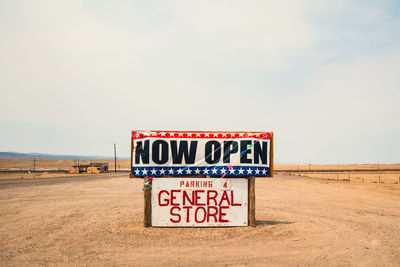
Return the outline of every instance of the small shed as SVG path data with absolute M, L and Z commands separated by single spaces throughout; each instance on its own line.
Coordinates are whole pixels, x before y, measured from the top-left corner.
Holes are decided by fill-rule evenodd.
M 108 172 L 109 168 L 108 167 L 108 163 L 95 163 L 91 162 L 90 164 L 86 165 L 74 165 L 70 171 L 70 173 L 76 174 L 81 173 L 91 173 L 89 174 L 96 173 L 101 173 Z

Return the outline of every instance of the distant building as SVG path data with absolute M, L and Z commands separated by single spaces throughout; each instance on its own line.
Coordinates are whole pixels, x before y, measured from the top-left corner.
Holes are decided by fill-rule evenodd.
M 95 163 L 91 162 L 89 165 L 74 165 L 70 171 L 70 173 L 74 174 L 83 173 L 87 173 L 91 174 L 96 173 L 101 173 L 108 172 L 109 168 L 108 167 L 108 163 Z

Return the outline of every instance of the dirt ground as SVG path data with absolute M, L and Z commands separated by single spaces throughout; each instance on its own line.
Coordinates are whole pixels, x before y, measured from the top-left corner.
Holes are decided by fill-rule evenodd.
M 153 266 L 176 265 L 180 266 L 195 265 L 325 265 L 400 266 L 400 185 L 347 182 L 281 175 L 271 178 L 256 178 L 256 211 L 257 227 L 221 228 L 143 228 L 143 204 L 142 179 L 128 179 L 126 174 L 105 175 L 100 179 L 83 179 L 61 178 L 33 180 L 13 183 L 3 180 L 0 184 L 0 266 L 43 265 L 140 265 Z

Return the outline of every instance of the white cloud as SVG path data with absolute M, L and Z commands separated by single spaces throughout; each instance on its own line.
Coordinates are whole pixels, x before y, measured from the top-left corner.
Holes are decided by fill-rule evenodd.
M 320 144 L 334 144 L 334 148 L 339 147 L 338 137 L 361 143 L 359 136 L 366 132 L 371 133 L 377 123 L 389 135 L 400 131 L 392 123 L 398 114 L 398 108 L 394 103 L 399 82 L 395 74 L 399 49 L 387 50 L 398 38 L 392 31 L 397 25 L 380 6 L 372 8 L 367 5 L 346 2 L 270 1 L 134 1 L 105 3 L 81 1 L 11 1 L 0 6 L 0 31 L 2 38 L 0 45 L 0 85 L 1 89 L 0 121 L 15 128 L 2 135 L 0 146 L 11 150 L 38 151 L 57 153 L 109 154 L 110 143 L 121 143 L 121 153 L 129 155 L 129 131 L 133 129 L 204 129 L 249 130 L 274 129 L 277 133 L 277 159 L 283 161 L 320 160 L 324 162 L 337 160 Z M 373 152 L 347 154 L 342 160 L 369 159 L 375 157 Z M 369 48 L 385 47 L 374 56 L 366 55 L 362 42 L 375 44 Z M 20 133 L 36 126 L 40 128 L 31 132 L 35 137 L 28 142 Z M 319 24 L 310 14 L 317 13 L 328 19 Z M 340 25 L 340 17 L 328 16 L 346 11 L 344 25 Z M 363 22 L 346 25 L 360 16 Z M 373 26 L 371 31 L 359 27 L 364 24 Z M 394 159 L 393 152 L 387 152 L 387 158 Z M 56 146 L 57 136 L 63 144 Z M 297 138 L 306 134 L 305 140 Z
M 104 11 L 95 10 L 79 1 L 39 2 L 24 1 L 7 4 L 7 16 L 3 16 L 1 32 L 4 41 L 0 45 L 2 81 L 1 120 L 22 123 L 35 122 L 45 124 L 52 124 L 56 127 L 77 127 L 92 131 L 89 127 L 101 128 L 105 121 L 110 122 L 119 117 L 118 125 L 126 130 L 132 127 L 167 127 L 172 128 L 195 127 L 223 127 L 224 123 L 210 122 L 208 118 L 217 113 L 224 117 L 232 115 L 228 110 L 229 105 L 241 105 L 241 97 L 245 95 L 242 88 L 234 85 L 235 81 L 223 80 L 224 75 L 231 77 L 242 70 L 273 70 L 286 68 L 290 63 L 286 57 L 305 49 L 312 43 L 313 37 L 312 29 L 305 20 L 303 10 L 299 7 L 286 2 L 261 1 L 247 2 L 232 1 L 210 2 L 157 2 L 146 10 L 138 7 L 138 3 L 123 3 L 120 7 Z M 221 79 L 235 93 L 229 97 L 230 92 L 222 91 L 215 79 Z M 190 117 L 202 121 L 200 125 L 189 122 Z M 242 112 L 236 111 L 233 115 L 238 118 Z M 159 22 L 159 17 L 165 16 L 167 20 Z
M 282 135 L 286 137 L 289 143 L 282 142 L 282 157 L 288 160 L 294 153 L 298 161 L 306 162 L 309 160 L 321 163 L 325 161 L 334 162 L 373 162 L 379 160 L 388 162 L 397 160 L 396 155 L 400 147 L 400 143 L 392 137 L 400 132 L 400 124 L 398 123 L 400 115 L 400 107 L 398 103 L 400 96 L 400 77 L 396 68 L 400 63 L 400 49 L 380 55 L 372 55 L 332 64 L 321 68 L 310 76 L 305 84 L 306 89 L 293 96 L 287 107 L 297 111 L 284 117 L 291 127 L 285 126 Z M 299 134 L 297 140 L 292 137 L 291 129 Z

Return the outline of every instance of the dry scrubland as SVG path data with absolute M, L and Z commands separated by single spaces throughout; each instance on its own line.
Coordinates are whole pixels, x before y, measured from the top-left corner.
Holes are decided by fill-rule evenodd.
M 256 178 L 256 211 L 257 227 L 221 228 L 143 228 L 143 196 L 141 179 L 129 179 L 126 174 L 110 174 L 93 178 L 78 179 L 72 178 L 55 178 L 43 183 L 38 180 L 17 180 L 14 184 L 4 180 L 0 184 L 0 266 L 41 265 L 88 265 L 92 266 L 129 265 L 153 266 L 180 265 L 202 266 L 207 265 L 323 265 L 400 266 L 400 184 L 352 183 L 344 181 L 326 180 L 280 174 L 273 178 Z
M 383 170 L 386 169 L 400 169 L 400 163 L 398 164 L 375 164 L 359 164 L 337 165 L 306 165 L 284 164 L 275 164 L 275 169 L 280 170 L 317 170 L 341 170 L 362 169 L 369 170 L 378 168 Z M 47 170 L 63 170 L 70 169 L 72 165 L 76 165 L 77 161 L 73 159 L 36 159 L 36 169 Z M 34 165 L 34 159 L 0 159 L 0 170 L 32 170 Z M 110 169 L 114 169 L 114 159 L 80 159 L 79 164 L 88 164 L 91 162 L 108 162 Z M 118 159 L 117 165 L 117 169 L 126 170 L 130 169 L 130 159 Z
M 309 164 L 305 165 L 287 164 L 276 164 L 276 169 L 281 170 L 306 170 L 304 171 L 311 170 L 344 170 L 361 169 L 365 169 L 366 171 L 370 170 L 381 169 L 379 170 L 392 169 L 400 169 L 400 163 L 396 163 L 398 164 L 343 164 L 337 165 L 333 164 L 327 165 L 313 165 Z
M 78 163 L 76 159 L 36 159 L 36 170 L 66 170 L 71 169 L 73 165 L 77 165 Z M 33 170 L 34 166 L 34 159 L 0 159 L 0 170 Z M 109 162 L 109 169 L 114 169 L 114 159 L 80 159 L 79 162 L 80 165 L 88 164 L 91 162 Z M 122 159 L 117 161 L 117 168 L 123 170 L 130 170 L 130 159 Z
M 75 177 L 86 176 L 90 176 L 93 174 L 79 174 L 59 173 L 49 173 L 45 172 L 37 173 L 20 173 L 22 172 L 14 173 L 1 173 L 0 171 L 0 180 L 5 179 L 21 179 L 40 178 L 49 178 L 68 177 Z
M 337 180 L 341 180 L 353 182 L 377 183 L 383 183 L 400 184 L 400 172 L 388 172 L 382 171 L 384 172 L 377 172 L 370 173 L 366 172 L 356 173 L 305 173 L 296 174 L 297 175 L 311 177 L 320 179 Z
M 389 171 L 395 169 L 400 170 L 400 164 L 360 164 L 338 165 L 298 165 L 278 164 L 276 169 L 283 171 L 280 173 L 290 175 L 311 177 L 321 179 L 356 182 L 375 183 L 379 183 L 400 184 L 400 171 Z M 310 172 L 310 170 L 330 170 L 333 172 Z M 361 172 L 352 172 L 353 169 L 365 170 Z M 290 170 L 298 170 L 298 172 L 290 172 Z
M 400 169 L 400 164 L 372 164 L 360 164 L 338 165 L 304 165 L 282 164 L 276 164 L 274 169 L 283 171 L 287 170 L 304 170 L 304 172 L 284 172 L 284 174 L 299 176 L 304 176 L 324 179 L 337 180 L 347 180 L 353 182 L 380 183 L 400 183 L 400 172 L 385 171 L 385 169 Z M 67 170 L 77 163 L 77 161 L 73 159 L 36 159 L 36 170 Z M 33 159 L 0 159 L 0 170 L 33 170 Z M 47 178 L 65 176 L 63 173 L 16 173 L 10 174 L 0 173 L 0 178 Z M 93 160 L 87 159 L 81 159 L 79 164 L 88 164 L 91 162 L 108 162 L 110 170 L 114 170 L 114 159 L 97 159 Z M 310 168 L 312 170 L 342 170 L 363 169 L 366 171 L 361 173 L 347 172 L 342 172 L 320 173 L 309 172 Z M 117 163 L 117 170 L 130 170 L 130 159 L 120 159 Z M 371 170 L 375 170 L 379 168 L 381 172 L 371 172 Z M 68 176 L 75 176 L 77 175 L 72 175 L 68 174 Z

